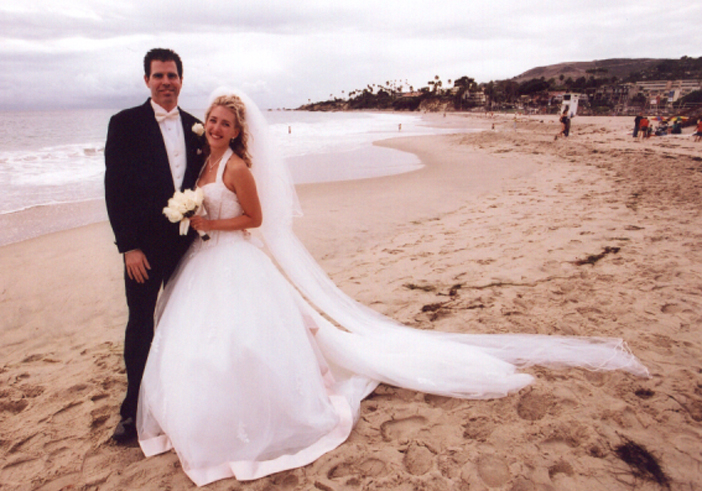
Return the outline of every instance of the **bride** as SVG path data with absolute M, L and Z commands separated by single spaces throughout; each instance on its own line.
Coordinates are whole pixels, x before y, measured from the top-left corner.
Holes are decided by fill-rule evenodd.
M 192 217 L 191 226 L 210 235 L 210 241 L 195 241 L 159 300 L 156 331 L 141 385 L 137 423 L 140 446 L 148 457 L 174 448 L 187 475 L 199 486 L 227 477 L 249 480 L 308 464 L 345 442 L 359 416 L 360 403 L 380 382 L 444 396 L 480 399 L 505 396 L 531 383 L 532 377 L 515 369 L 534 364 L 556 367 L 579 366 L 594 370 L 623 369 L 642 377 L 649 374 L 620 339 L 528 335 L 474 335 L 420 331 L 405 327 L 346 297 L 328 278 L 292 232 L 292 218 L 299 210 L 293 185 L 283 161 L 275 155 L 267 139 L 265 120 L 255 105 L 245 95 L 229 90 L 218 90 L 206 113 L 205 132 L 210 154 L 197 184 L 204 192 L 207 217 Z M 247 230 L 259 227 L 268 255 Z

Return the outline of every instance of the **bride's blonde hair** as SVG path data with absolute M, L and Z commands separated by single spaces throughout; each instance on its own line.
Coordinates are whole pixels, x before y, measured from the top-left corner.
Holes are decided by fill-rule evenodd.
M 245 162 L 248 167 L 252 166 L 251 156 L 248 149 L 249 135 L 248 126 L 246 120 L 246 107 L 242 100 L 237 95 L 222 95 L 213 100 L 206 112 L 205 121 L 208 120 L 211 112 L 215 107 L 220 106 L 230 110 L 234 115 L 235 123 L 239 130 L 239 134 L 234 140 L 230 141 L 229 145 L 237 156 L 238 156 Z

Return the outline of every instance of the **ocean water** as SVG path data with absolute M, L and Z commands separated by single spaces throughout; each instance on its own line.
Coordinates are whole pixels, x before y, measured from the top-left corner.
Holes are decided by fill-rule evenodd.
M 0 215 L 40 206 L 88 201 L 103 198 L 104 144 L 109 117 L 117 111 L 108 109 L 88 110 L 40 111 L 0 111 L 0 185 L 4 190 L 4 199 L 0 201 Z M 373 141 L 394 137 L 437 133 L 446 131 L 424 125 L 420 116 L 411 114 L 383 113 L 319 113 L 292 111 L 270 111 L 265 113 L 272 134 L 291 170 L 296 183 L 366 178 L 411 171 L 422 166 L 413 154 L 372 146 Z M 199 117 L 204 111 L 191 110 Z

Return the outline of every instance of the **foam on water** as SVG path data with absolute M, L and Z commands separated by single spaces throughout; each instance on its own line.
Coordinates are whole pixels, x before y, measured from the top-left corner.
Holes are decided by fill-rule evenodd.
M 104 140 L 110 115 L 116 112 L 111 110 L 72 110 L 43 112 L 0 112 L 0 184 L 5 192 L 0 204 L 0 213 L 8 213 L 36 206 L 84 201 L 103 198 L 104 159 Z M 413 170 L 420 166 L 419 159 L 411 154 L 373 147 L 371 142 L 392 137 L 437 133 L 442 131 L 423 126 L 421 117 L 411 114 L 358 112 L 318 113 L 291 111 L 272 111 L 265 113 L 274 140 L 289 163 L 296 182 L 315 182 L 375 177 Z

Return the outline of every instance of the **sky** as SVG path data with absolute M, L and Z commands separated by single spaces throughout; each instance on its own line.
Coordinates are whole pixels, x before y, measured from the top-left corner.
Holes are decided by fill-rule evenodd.
M 345 96 L 349 91 L 396 80 L 418 89 L 438 75 L 446 88 L 449 81 L 466 75 L 482 82 L 511 78 L 531 68 L 569 61 L 588 61 L 612 58 L 673 58 L 702 56 L 702 35 L 698 26 L 702 15 L 702 1 L 668 2 L 660 0 L 562 0 L 558 1 L 490 0 L 282 0 L 0 0 L 0 110 L 31 110 L 79 108 L 124 108 L 142 103 L 150 95 L 143 81 L 142 56 L 153 47 L 173 48 L 183 59 L 184 69 L 180 106 L 188 109 L 203 108 L 211 91 L 222 85 L 243 88 L 263 109 L 294 108 L 309 102 Z

